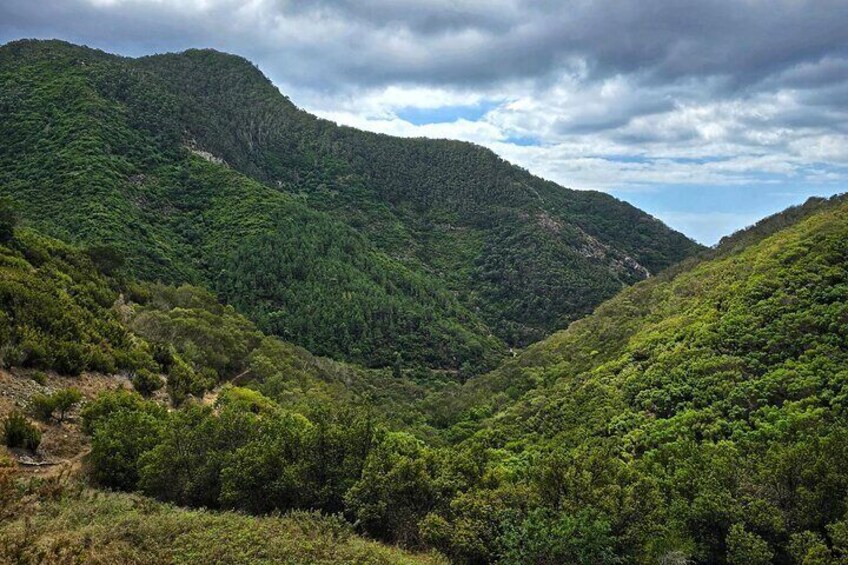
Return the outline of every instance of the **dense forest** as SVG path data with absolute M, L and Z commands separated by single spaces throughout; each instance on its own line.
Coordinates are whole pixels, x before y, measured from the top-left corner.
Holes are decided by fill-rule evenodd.
M 299 111 L 253 66 L 241 59 L 207 50 L 132 60 L 58 42 L 23 41 L 0 48 L 1 112 L 0 192 L 15 199 L 25 220 L 53 237 L 84 245 L 110 245 L 125 258 L 128 275 L 173 284 L 191 283 L 209 287 L 265 330 L 319 353 L 375 366 L 389 366 L 399 355 L 404 366 L 454 370 L 464 378 L 493 367 L 509 346 L 526 345 L 590 311 L 599 301 L 696 251 L 699 246 L 629 205 L 601 193 L 570 191 L 534 177 L 479 147 L 456 142 L 391 138 L 339 127 Z
M 761 223 L 701 257 L 622 292 L 592 315 L 532 347 L 497 370 L 464 384 L 419 382 L 390 370 L 370 371 L 312 357 L 308 352 L 262 334 L 252 323 L 202 289 L 135 282 L 103 274 L 95 265 L 99 254 L 73 248 L 27 230 L 13 230 L 5 245 L 3 307 L 18 332 L 3 337 L 4 365 L 32 370 L 129 372 L 139 392 L 107 391 L 84 405 L 79 416 L 91 442 L 89 480 L 103 488 L 139 492 L 175 505 L 261 514 L 298 510 L 345 516 L 362 535 L 413 549 L 436 549 L 455 562 L 623 563 L 627 562 L 836 563 L 845 557 L 846 467 L 848 454 L 844 425 L 848 205 L 843 199 L 817 200 Z M 70 493 L 61 495 L 68 512 L 117 513 L 123 499 L 98 504 Z M 195 514 L 173 514 L 192 537 Z M 247 370 L 253 374 L 244 384 L 219 386 Z M 218 393 L 212 405 L 196 401 L 211 387 Z M 60 526 L 39 515 L 45 533 Z M 14 520 L 3 535 L 14 535 L 22 525 Z M 160 386 L 176 410 L 165 410 Z M 21 418 L 30 427 L 37 411 Z M 101 530 L 98 541 L 112 543 Z
M 848 198 L 812 199 L 703 249 L 623 203 L 600 194 L 572 192 L 533 177 L 474 145 L 446 141 L 402 140 L 338 127 L 295 109 L 256 69 L 241 59 L 206 50 L 132 60 L 56 42 L 17 42 L 0 48 L 0 316 L 0 562 L 189 563 L 193 562 L 320 563 L 839 564 L 848 557 Z M 505 348 L 548 335 L 505 359 Z

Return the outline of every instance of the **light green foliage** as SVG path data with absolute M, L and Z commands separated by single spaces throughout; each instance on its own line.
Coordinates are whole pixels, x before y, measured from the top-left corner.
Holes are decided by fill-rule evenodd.
M 82 395 L 80 391 L 73 387 L 62 389 L 48 395 L 38 393 L 32 396 L 29 403 L 30 411 L 38 418 L 43 421 L 48 422 L 54 417 L 60 422 L 64 421 L 68 411 L 82 400 Z
M 558 516 L 547 510 L 540 509 L 530 513 L 521 523 L 513 526 L 504 535 L 504 550 L 502 563 L 508 564 L 541 563 L 572 563 L 576 565 L 613 565 L 623 562 L 621 558 L 616 556 L 615 540 L 611 533 L 611 525 L 602 518 L 594 517 L 585 512 L 574 515 L 563 514 Z
M 71 387 L 67 388 L 61 389 L 52 394 L 52 402 L 54 406 L 54 414 L 60 422 L 64 421 L 68 411 L 72 409 L 77 404 L 82 400 L 82 394 L 78 389 Z
M 355 563 L 361 565 L 445 565 L 447 560 L 431 554 L 415 554 L 367 540 L 355 535 L 351 526 L 337 517 L 325 516 L 315 512 L 293 512 L 283 516 L 253 517 L 231 512 L 190 511 L 125 493 L 92 492 L 87 490 L 71 492 L 31 502 L 0 524 L 0 563 L 63 563 L 69 558 L 86 563 L 115 563 L 141 565 L 156 563 L 182 565 L 201 563 L 247 563 L 261 565 L 346 565 Z M 31 494 L 19 503 L 25 505 L 33 498 Z
M 200 51 L 133 61 L 56 43 L 20 43 L 0 48 L 0 77 L 6 86 L 0 104 L 14 119 L 0 122 L 0 139 L 13 140 L 0 155 L 0 185 L 21 203 L 23 219 L 90 247 L 87 253 L 18 228 L 0 249 L 0 353 L 5 364 L 76 373 L 86 370 L 167 375 L 173 412 L 130 392 L 107 393 L 83 408 L 83 427 L 92 437 L 91 468 L 98 482 L 182 505 L 260 514 L 302 509 L 341 514 L 365 534 L 391 543 L 437 548 L 457 563 L 840 563 L 848 557 L 848 389 L 848 206 L 844 198 L 814 201 L 760 223 L 664 273 L 623 290 L 582 320 L 530 347 L 487 374 L 460 382 L 494 364 L 507 343 L 525 343 L 571 321 L 642 275 L 628 257 L 655 271 L 694 250 L 693 245 L 627 206 L 595 193 L 572 193 L 513 168 L 481 148 L 455 142 L 405 141 L 338 128 L 295 110 L 261 75 L 238 58 Z M 370 369 L 320 358 L 265 331 L 328 354 L 367 363 Z M 192 537 L 169 536 L 184 543 L 175 555 L 210 558 Z M 181 146 L 195 142 L 229 164 L 210 163 Z M 214 407 L 192 401 L 225 380 Z M 127 275 L 177 283 L 181 286 L 133 282 Z M 231 514 L 179 514 L 223 522 Z
M 848 205 L 838 199 L 800 211 L 789 225 L 780 217 L 757 226 L 753 234 L 739 234 L 705 260 L 628 289 L 583 320 L 533 347 L 497 371 L 467 384 L 456 401 L 459 415 L 447 437 L 512 453 L 508 458 L 533 464 L 500 474 L 509 483 L 528 484 L 538 493 L 543 507 L 572 516 L 587 510 L 604 517 L 617 556 L 642 562 L 670 559 L 714 561 L 763 562 L 800 552 L 824 560 L 848 507 L 843 493 L 848 485 L 848 435 L 844 429 L 848 322 Z M 472 514 L 452 504 L 444 531 L 462 527 Z M 447 552 L 462 556 L 463 546 L 458 543 Z M 823 542 L 801 542 L 803 532 Z
M 56 370 L 61 373 L 74 375 L 86 370 L 91 371 L 114 372 L 120 369 L 131 369 L 148 364 L 150 359 L 135 344 L 111 307 L 118 295 L 109 282 L 96 270 L 86 255 L 70 246 L 21 230 L 7 246 L 0 245 L 0 353 L 4 365 Z

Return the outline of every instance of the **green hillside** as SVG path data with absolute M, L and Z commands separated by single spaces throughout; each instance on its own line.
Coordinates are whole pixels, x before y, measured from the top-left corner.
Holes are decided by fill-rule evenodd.
M 647 216 L 602 194 L 572 191 L 541 181 L 473 145 L 447 141 L 403 140 L 337 127 L 296 109 L 255 68 L 238 58 L 206 50 L 132 60 L 56 42 L 16 42 L 0 48 L 0 393 L 0 425 L 14 468 L 0 455 L 0 560 L 15 562 L 418 562 L 493 563 L 837 565 L 848 562 L 848 199 L 812 199 L 702 250 Z M 69 455 L 67 470 L 40 471 L 39 460 Z M 561 328 L 565 328 L 503 360 L 506 348 Z
M 449 431 L 459 446 L 486 446 L 494 482 L 458 495 L 432 523 L 443 524 L 442 549 L 455 556 L 468 556 L 470 536 L 478 550 L 504 540 L 506 553 L 527 561 L 569 559 L 592 548 L 600 562 L 797 563 L 840 563 L 848 557 L 846 509 L 848 449 L 846 392 L 848 385 L 848 205 L 843 197 L 825 201 L 817 199 L 729 238 L 707 259 L 623 291 L 591 315 L 528 350 L 493 373 L 467 383 L 465 399 L 452 394 L 444 411 L 463 414 Z M 534 502 L 519 529 L 526 539 L 512 546 L 510 519 L 519 507 L 513 499 L 516 489 L 527 489 Z M 561 529 L 579 533 L 581 543 L 559 548 L 545 545 Z M 491 512 L 506 521 L 496 526 L 479 514 L 480 505 L 493 505 Z
M 64 491 L 49 483 L 20 499 L 0 498 L 5 504 L 0 511 L 0 560 L 7 563 L 113 563 L 147 565 L 210 563 L 299 564 L 343 565 L 354 563 L 366 565 L 412 564 L 439 564 L 447 562 L 435 555 L 414 554 L 368 541 L 354 535 L 349 525 L 340 520 L 311 513 L 296 513 L 282 517 L 250 517 L 234 513 L 216 513 L 185 510 L 151 501 L 142 497 L 69 488 Z
M 334 126 L 296 109 L 249 62 L 207 50 L 132 60 L 58 42 L 23 41 L 0 48 L 0 113 L 0 192 L 15 198 L 26 221 L 47 234 L 82 245 L 109 244 L 127 259 L 127 273 L 148 280 L 206 285 L 268 331 L 316 352 L 381 367 L 395 363 L 459 370 L 466 376 L 494 366 L 506 343 L 523 345 L 590 311 L 602 299 L 697 250 L 695 244 L 630 206 L 599 193 L 569 191 L 531 176 L 478 147 L 457 142 L 397 139 Z
M 405 364 L 460 369 L 471 373 L 493 365 L 503 347 L 482 322 L 427 272 L 411 269 L 380 251 L 357 232 L 289 195 L 259 183 L 224 166 L 204 160 L 181 146 L 175 99 L 162 90 L 161 82 L 113 57 L 56 43 L 27 43 L 5 46 L 0 57 L 4 85 L 0 131 L 0 191 L 14 199 L 23 217 L 31 225 L 60 239 L 83 244 L 108 244 L 127 260 L 127 273 L 150 280 L 207 285 L 258 323 L 260 327 L 323 354 L 338 356 L 378 366 L 393 364 L 398 355 Z
M 308 354 L 258 333 L 249 322 L 198 289 L 130 284 L 124 298 L 111 307 L 84 305 L 125 329 L 144 361 L 168 375 L 168 392 L 184 380 L 184 366 L 197 378 L 231 378 L 250 368 L 249 388 L 223 388 L 214 407 L 191 402 L 169 413 L 157 402 L 124 393 L 107 393 L 82 409 L 84 428 L 91 432 L 91 479 L 105 487 L 132 490 L 178 505 L 261 514 L 276 511 L 311 510 L 342 514 L 363 535 L 413 548 L 434 548 L 459 563 L 840 563 L 848 556 L 846 395 L 848 351 L 848 202 L 836 198 L 815 201 L 762 222 L 688 264 L 625 290 L 588 317 L 532 347 L 493 372 L 441 392 L 393 377 L 313 360 Z M 74 279 L 72 265 L 92 265 L 55 242 L 55 252 L 26 252 L 8 267 L 20 270 L 28 253 Z M 24 232 L 14 237 L 9 250 L 33 248 L 36 236 Z M 118 283 L 95 273 L 87 275 L 91 288 Z M 261 544 L 255 550 L 264 556 L 273 549 Z M 61 527 L 43 517 L 42 528 Z M 51 336 L 55 328 L 28 331 Z
M 199 398 L 207 391 L 237 378 L 290 408 L 307 413 L 324 406 L 366 405 L 378 420 L 432 435 L 419 402 L 428 390 L 437 390 L 453 381 L 423 372 L 420 385 L 414 374 L 398 375 L 391 369 L 368 369 L 315 356 L 302 348 L 262 333 L 254 324 L 202 288 L 185 285 L 178 287 L 117 279 L 100 273 L 92 254 L 24 229 L 17 229 L 13 237 L 0 244 L 0 363 L 3 367 L 55 372 L 73 377 L 85 372 L 138 375 L 160 375 L 167 380 L 166 392 L 176 404 L 191 396 Z
M 256 68 L 243 59 L 209 50 L 193 50 L 178 54 L 140 58 L 140 66 L 164 78 L 164 83 L 183 102 L 182 121 L 195 142 L 237 169 L 272 186 L 304 197 L 311 206 L 327 211 L 366 234 L 379 248 L 438 274 L 470 306 L 479 310 L 488 324 L 510 344 L 523 345 L 559 329 L 626 285 L 655 273 L 695 251 L 698 246 L 632 206 L 601 193 L 573 191 L 542 180 L 506 162 L 488 150 L 472 144 L 448 140 L 402 139 L 338 126 L 297 109 Z

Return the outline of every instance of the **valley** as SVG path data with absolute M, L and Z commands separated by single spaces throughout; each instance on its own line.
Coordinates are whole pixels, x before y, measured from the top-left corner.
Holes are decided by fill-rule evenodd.
M 0 454 L 0 561 L 14 563 L 621 563 L 838 564 L 848 558 L 848 198 L 812 198 L 705 248 L 630 205 L 600 192 L 570 190 L 532 175 L 475 144 L 446 140 L 398 138 L 339 126 L 298 109 L 251 62 L 216 51 L 200 50 L 130 59 L 62 42 L 25 40 L 0 46 L 0 416 L 6 446 Z

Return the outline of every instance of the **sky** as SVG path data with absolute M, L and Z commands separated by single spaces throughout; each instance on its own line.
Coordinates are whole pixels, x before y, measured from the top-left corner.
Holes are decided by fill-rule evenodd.
M 58 38 L 129 56 L 210 47 L 250 58 L 294 103 L 319 116 L 359 128 L 398 135 L 462 139 L 483 145 L 533 173 L 571 188 L 601 190 L 628 201 L 706 245 L 809 196 L 848 192 L 848 0 L 835 0 L 369 0 L 0 0 L 0 43 L 19 38 Z

